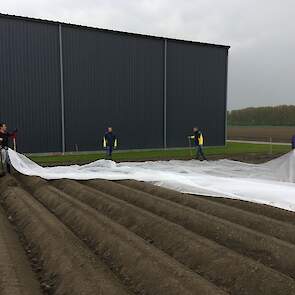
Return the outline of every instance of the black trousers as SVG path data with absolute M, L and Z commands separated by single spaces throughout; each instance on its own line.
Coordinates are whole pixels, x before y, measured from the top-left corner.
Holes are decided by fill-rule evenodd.
M 7 173 L 5 172 L 11 173 L 10 161 L 8 153 L 8 149 L 6 148 L 1 147 L 0 149 L 1 155 L 0 171 L 1 169 L 3 170 L 2 173 Z
M 207 160 L 205 156 L 201 145 L 197 145 L 196 148 L 196 158 L 199 159 L 203 160 Z
M 106 149 L 107 155 L 108 157 L 112 157 L 113 147 L 114 146 L 107 146 L 107 151 Z

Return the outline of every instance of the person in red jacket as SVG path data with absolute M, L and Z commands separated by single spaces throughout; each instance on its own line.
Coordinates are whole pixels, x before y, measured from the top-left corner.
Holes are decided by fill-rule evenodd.
M 10 161 L 8 153 L 9 141 L 10 138 L 14 139 L 16 136 L 17 130 L 13 131 L 15 132 L 10 133 L 7 131 L 7 127 L 5 123 L 0 123 L 0 140 L 1 160 L 1 167 L 5 175 L 6 170 L 9 173 L 11 173 Z

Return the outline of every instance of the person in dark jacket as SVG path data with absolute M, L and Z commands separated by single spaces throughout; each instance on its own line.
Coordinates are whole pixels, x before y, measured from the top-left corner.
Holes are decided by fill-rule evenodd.
M 11 133 L 7 132 L 7 127 L 5 123 L 0 123 L 0 144 L 1 160 L 1 164 L 4 175 L 6 171 L 9 173 L 11 173 L 10 161 L 8 153 L 9 143 L 9 139 L 11 138 L 15 138 L 17 130 Z
M 201 161 L 206 160 L 207 160 L 204 154 L 203 149 L 204 140 L 203 135 L 201 131 L 198 127 L 194 127 L 193 130 L 193 135 L 189 137 L 190 139 L 194 140 L 194 144 L 196 148 L 196 159 L 200 159 Z
M 291 143 L 292 145 L 292 149 L 295 149 L 295 133 L 292 137 Z
M 112 158 L 112 154 L 114 149 L 117 148 L 117 138 L 113 132 L 112 127 L 108 127 L 107 131 L 104 136 L 103 141 L 103 146 L 107 151 L 107 156 L 110 158 Z

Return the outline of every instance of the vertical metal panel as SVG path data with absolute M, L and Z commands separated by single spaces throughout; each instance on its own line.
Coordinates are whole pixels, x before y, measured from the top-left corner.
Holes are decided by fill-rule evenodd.
M 225 114 L 224 118 L 225 122 L 224 130 L 225 128 L 224 135 L 224 146 L 226 143 L 226 141 L 228 137 L 227 130 L 228 127 L 227 122 L 227 115 L 228 99 L 227 101 L 228 95 L 228 52 L 226 53 L 225 68 L 225 86 L 225 111 L 224 109 Z
M 62 26 L 63 25 L 59 24 L 59 45 L 60 65 L 60 90 L 61 96 L 60 94 L 61 100 L 61 104 L 60 102 L 61 108 L 61 132 L 62 148 L 61 146 L 62 153 L 65 153 L 65 119 L 64 100 L 64 86 L 63 67 L 63 47 L 62 30 Z
M 163 130 L 164 140 L 163 138 L 164 143 L 164 147 L 166 150 L 167 146 L 167 39 L 165 39 L 164 42 L 164 102 L 163 119 L 164 123 L 163 124 Z
M 226 69 L 228 49 L 224 47 L 204 46 L 197 44 L 168 40 L 167 61 L 167 141 L 168 147 L 187 146 L 187 141 L 186 136 L 192 133 L 192 126 L 198 126 L 203 130 L 206 145 L 223 145 L 225 138 L 226 91 L 227 80 Z
M 101 148 L 101 140 L 106 126 L 112 126 L 119 139 L 119 144 L 121 149 L 144 148 L 158 148 L 163 147 L 163 53 L 163 40 L 80 28 L 63 27 L 64 71 L 65 111 L 66 150 L 74 150 L 76 143 L 80 150 L 93 150 Z
M 7 122 L 10 128 L 14 128 L 18 127 L 19 131 L 18 142 L 18 147 L 21 152 L 31 152 L 60 151 L 61 144 L 60 127 L 61 123 L 60 118 L 60 94 L 59 63 L 58 26 L 51 24 L 45 24 L 34 22 L 0 17 L 0 97 L 1 101 L 0 114 L 0 121 Z

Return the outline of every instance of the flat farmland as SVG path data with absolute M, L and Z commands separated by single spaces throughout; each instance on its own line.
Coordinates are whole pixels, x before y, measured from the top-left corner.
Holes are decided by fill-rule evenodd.
M 291 141 L 291 137 L 295 134 L 295 127 L 273 126 L 259 127 L 261 126 L 232 126 L 227 128 L 227 139 L 232 140 L 238 140 L 257 141 L 261 141 L 270 142 L 268 141 L 277 142 L 288 143 Z

